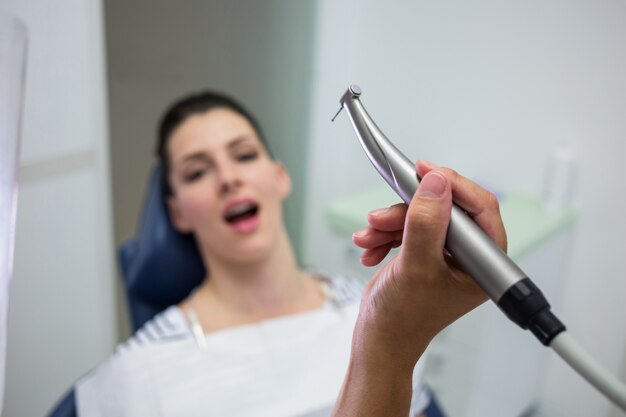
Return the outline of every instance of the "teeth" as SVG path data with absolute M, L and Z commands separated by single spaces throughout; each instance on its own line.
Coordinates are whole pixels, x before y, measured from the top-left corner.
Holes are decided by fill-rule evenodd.
M 258 209 L 257 205 L 250 203 L 242 203 L 235 206 L 228 210 L 224 217 L 227 222 L 231 223 L 236 221 L 244 216 L 250 215 L 254 215 Z
M 237 216 L 242 214 L 248 211 L 253 209 L 254 207 L 253 205 L 248 203 L 244 203 L 234 207 L 230 210 L 229 209 L 228 215 L 229 217 L 233 216 Z

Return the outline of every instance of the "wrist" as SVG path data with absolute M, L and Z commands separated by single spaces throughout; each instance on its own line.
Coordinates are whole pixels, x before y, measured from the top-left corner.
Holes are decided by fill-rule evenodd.
M 381 323 L 359 315 L 354 332 L 352 346 L 352 357 L 354 364 L 359 366 L 369 371 L 378 372 L 384 370 L 396 375 L 405 374 L 411 375 L 416 363 L 426 349 L 432 337 L 424 333 L 403 331 L 396 323 Z
M 332 416 L 351 417 L 359 417 L 364 415 L 379 416 L 397 416 L 408 415 L 411 401 L 413 369 L 417 361 L 426 348 L 430 339 L 419 332 L 413 332 L 418 337 L 407 337 L 402 327 L 394 323 L 384 323 L 379 315 L 367 314 L 367 310 L 361 310 L 354 330 L 351 355 L 346 377 Z
M 387 416 L 397 416 L 408 415 L 410 407 L 412 391 L 412 366 L 407 362 L 399 361 L 395 358 L 387 356 L 389 352 L 371 348 L 368 344 L 353 343 L 352 351 L 349 364 L 344 383 L 333 413 L 333 417 L 359 417 L 364 415 Z M 360 332 L 356 330 L 355 336 Z

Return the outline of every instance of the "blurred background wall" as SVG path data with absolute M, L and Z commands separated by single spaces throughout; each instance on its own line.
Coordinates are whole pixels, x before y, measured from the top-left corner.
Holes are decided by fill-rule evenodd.
M 306 258 L 314 265 L 339 264 L 344 254 L 327 244 L 333 237 L 320 217 L 329 203 L 349 190 L 362 190 L 382 182 L 363 154 L 345 115 L 329 123 L 348 84 L 357 82 L 363 89 L 362 102 L 389 138 L 411 158 L 422 158 L 450 166 L 498 191 L 519 190 L 540 196 L 545 185 L 546 171 L 556 147 L 565 145 L 578 155 L 572 202 L 580 212 L 556 311 L 579 342 L 609 368 L 624 375 L 626 366 L 626 302 L 626 282 L 623 262 L 625 223 L 621 218 L 626 206 L 626 169 L 622 159 L 626 152 L 626 7 L 625 1 L 524 1 L 383 2 L 365 1 L 318 2 L 311 125 L 311 145 L 306 224 Z M 554 416 L 604 416 L 614 412 L 608 402 L 552 355 L 548 364 L 540 394 L 546 409 Z
M 428 2 L 400 1 L 218 1 L 60 0 L 53 4 L 37 0 L 0 0 L 0 6 L 22 18 L 29 27 L 31 40 L 24 129 L 15 272 L 10 311 L 5 416 L 42 415 L 76 378 L 103 359 L 128 331 L 122 295 L 116 293 L 115 247 L 133 235 L 150 167 L 157 121 L 167 104 L 182 95 L 205 87 L 225 91 L 245 102 L 260 119 L 275 153 L 288 167 L 296 184 L 286 209 L 288 228 L 304 265 L 327 271 L 337 267 L 343 253 L 334 246 L 322 214 L 329 203 L 351 191 L 363 190 L 381 181 L 365 158 L 344 115 L 331 125 L 330 120 L 348 83 L 359 83 L 364 91 L 363 101 L 383 131 L 411 158 L 425 158 L 454 168 L 498 190 L 541 194 L 555 147 L 565 146 L 578 156 L 573 202 L 579 213 L 557 311 L 574 335 L 610 369 L 626 373 L 625 274 L 621 260 L 626 224 L 621 217 L 626 208 L 626 140 L 626 3 L 620 0 Z M 540 399 L 551 416 L 616 416 L 620 414 L 554 357 L 547 366 Z

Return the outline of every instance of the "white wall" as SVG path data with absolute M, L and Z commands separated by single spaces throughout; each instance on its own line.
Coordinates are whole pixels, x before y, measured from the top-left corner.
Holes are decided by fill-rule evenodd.
M 116 334 L 112 292 L 113 274 L 109 187 L 108 180 L 108 145 L 102 12 L 100 0 L 62 0 L 51 2 L 32 0 L 0 0 L 0 7 L 22 18 L 29 30 L 29 47 L 18 205 L 14 277 L 10 302 L 5 406 L 3 416 L 13 417 L 44 415 L 76 379 L 108 354 L 114 345 Z
M 330 123 L 340 97 L 350 83 L 358 83 L 363 89 L 362 101 L 381 129 L 410 157 L 427 159 L 452 167 L 497 189 L 541 193 L 546 165 L 555 146 L 566 144 L 579 155 L 576 192 L 572 199 L 580 213 L 566 275 L 557 312 L 575 337 L 610 369 L 618 370 L 626 349 L 626 332 L 622 318 L 626 316 L 626 278 L 622 260 L 626 225 L 622 218 L 626 205 L 626 76 L 626 4 L 622 1 L 467 1 L 435 2 L 355 0 L 318 2 L 317 41 L 314 72 L 308 199 L 306 261 L 320 269 L 334 269 L 342 252 L 327 243 L 331 236 L 322 218 L 326 204 L 347 192 L 382 183 L 362 152 L 345 115 Z M 561 363 L 554 355 L 546 371 L 546 382 L 542 389 L 542 405 L 555 416 L 607 416 L 611 405 Z

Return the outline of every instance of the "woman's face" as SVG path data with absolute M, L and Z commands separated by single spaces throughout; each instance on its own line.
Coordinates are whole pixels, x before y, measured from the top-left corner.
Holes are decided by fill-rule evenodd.
M 246 262 L 258 260 L 276 245 L 279 234 L 283 231 L 282 202 L 289 193 L 291 185 L 289 177 L 283 166 L 271 159 L 253 127 L 243 116 L 229 109 L 217 108 L 188 118 L 172 132 L 167 147 L 170 166 L 170 183 L 174 194 L 167 200 L 173 224 L 182 232 L 194 234 L 205 255 L 233 262 Z

